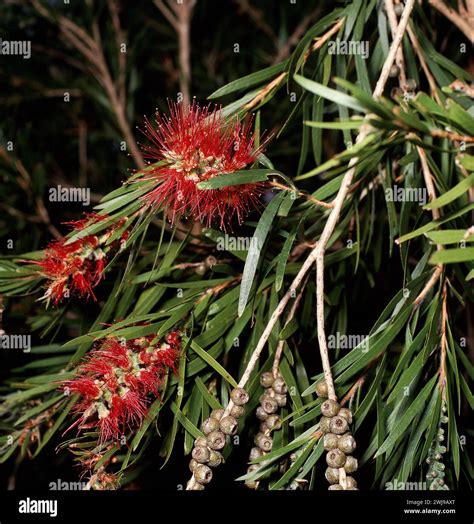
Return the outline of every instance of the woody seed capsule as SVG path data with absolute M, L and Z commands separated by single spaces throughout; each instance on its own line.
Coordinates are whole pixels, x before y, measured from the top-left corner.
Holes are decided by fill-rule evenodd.
M 219 421 L 222 417 L 224 413 L 224 409 L 214 409 L 211 413 L 210 418 L 213 418 Z
M 239 418 L 244 414 L 245 410 L 244 406 L 242 406 L 234 405 L 231 410 L 230 413 L 230 415 L 236 418 Z
M 258 433 L 255 437 L 255 443 L 262 451 L 267 452 L 271 451 L 273 443 L 273 441 L 271 437 L 262 433 Z
M 223 461 L 223 457 L 222 454 L 217 451 L 211 449 L 210 453 L 210 457 L 208 462 L 208 466 L 212 467 L 216 467 L 220 465 Z
M 209 418 L 205 420 L 204 420 L 201 426 L 201 430 L 202 430 L 204 434 L 208 435 L 210 433 L 219 429 L 219 421 L 214 418 Z
M 225 445 L 225 437 L 224 433 L 221 432 L 216 430 L 207 435 L 207 439 L 208 443 L 208 447 L 214 450 L 218 450 L 222 449 Z
M 352 456 L 347 456 L 344 466 L 346 473 L 352 473 L 358 470 L 358 461 Z
M 278 405 L 277 401 L 273 398 L 266 396 L 264 396 L 261 400 L 261 406 L 266 413 L 270 414 L 275 413 L 278 409 Z
M 192 487 L 190 489 L 198 491 L 203 490 L 205 489 L 203 484 L 197 483 L 199 482 L 194 482 L 192 485 Z M 188 487 L 191 483 L 191 482 L 190 480 L 188 483 Z
M 258 447 L 253 447 L 251 449 L 249 457 L 250 461 L 252 461 L 262 456 L 263 454 L 262 450 Z
M 329 428 L 332 433 L 339 434 L 344 434 L 348 429 L 348 424 L 347 420 L 342 417 L 337 416 L 330 418 Z
M 261 374 L 260 379 L 260 383 L 264 388 L 268 388 L 271 387 L 274 381 L 274 377 L 272 373 L 273 372 L 265 372 Z
M 339 468 L 343 467 L 346 461 L 346 455 L 338 449 L 334 449 L 334 450 L 329 451 L 326 456 L 326 461 L 329 467 L 335 468 Z
M 201 446 L 195 446 L 192 451 L 192 456 L 194 460 L 199 463 L 207 463 L 210 457 L 210 451 L 207 447 Z
M 321 411 L 322 415 L 328 417 L 332 417 L 336 416 L 340 408 L 339 404 L 335 401 L 331 399 L 328 399 L 322 403 L 321 406 Z
M 320 420 L 320 428 L 323 433 L 327 433 L 330 432 L 330 423 L 331 419 L 323 416 Z
M 350 433 L 346 433 L 340 437 L 338 441 L 337 446 L 341 451 L 347 454 L 349 454 L 353 452 L 356 448 L 356 442 L 354 438 Z
M 286 394 L 288 390 L 286 385 L 283 379 L 281 378 L 276 378 L 272 386 L 276 394 Z
M 325 450 L 328 451 L 332 450 L 338 447 L 338 436 L 332 433 L 328 433 L 324 435 L 323 443 L 324 447 Z
M 328 487 L 328 490 L 343 490 L 342 486 L 339 484 L 333 484 Z
M 262 406 L 259 406 L 256 411 L 256 416 L 259 420 L 264 421 L 269 416 L 267 412 L 264 410 Z
M 208 484 L 212 479 L 212 475 L 213 475 L 212 471 L 208 466 L 201 464 L 195 468 L 193 472 L 194 477 L 196 481 L 200 484 Z
M 396 65 L 392 65 L 389 72 L 389 76 L 393 78 L 393 77 L 397 77 L 399 75 L 400 71 L 399 67 Z
M 225 416 L 227 417 L 223 417 L 220 421 L 220 430 L 225 434 L 229 435 L 233 435 L 237 432 L 238 428 L 238 424 L 236 419 L 234 417 L 230 416 Z
M 353 423 L 352 422 L 352 414 L 350 410 L 346 408 L 341 408 L 337 414 L 337 415 L 346 419 L 349 424 Z
M 346 476 L 346 490 L 353 490 L 357 489 L 357 484 L 356 480 L 352 477 L 350 476 Z
M 277 402 L 279 407 L 283 407 L 286 406 L 287 402 L 287 398 L 286 394 L 275 394 L 275 396 L 274 397 Z
M 328 390 L 326 381 L 323 380 L 323 381 L 318 382 L 316 386 L 316 392 L 319 397 L 326 398 L 328 397 Z
M 246 480 L 245 483 L 246 487 L 250 489 L 257 489 L 259 484 L 259 480 Z M 253 472 L 258 470 L 259 469 L 259 465 L 250 465 L 247 470 L 247 473 L 253 473 Z
M 275 431 L 280 429 L 282 425 L 281 419 L 277 414 L 273 414 L 268 416 L 265 422 L 265 424 L 271 431 Z
M 192 459 L 191 459 L 189 463 L 189 468 L 192 473 L 194 470 L 199 464 L 196 460 Z
M 194 446 L 202 446 L 206 447 L 207 445 L 207 438 L 205 437 L 199 437 L 195 439 Z
M 242 405 L 246 404 L 249 400 L 249 396 L 247 392 L 242 388 L 236 388 L 231 391 L 231 392 L 230 396 L 232 401 L 237 405 Z
M 334 484 L 339 482 L 339 472 L 338 468 L 328 467 L 325 472 L 325 477 L 327 481 L 331 484 Z

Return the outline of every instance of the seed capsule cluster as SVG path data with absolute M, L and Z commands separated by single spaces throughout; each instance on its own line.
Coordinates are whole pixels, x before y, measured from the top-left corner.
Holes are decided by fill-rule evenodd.
M 249 460 L 252 461 L 270 452 L 273 444 L 273 440 L 271 436 L 272 432 L 281 429 L 281 418 L 277 413 L 281 407 L 285 407 L 287 400 L 287 387 L 281 375 L 275 376 L 270 372 L 263 372 L 260 377 L 260 384 L 264 387 L 264 392 L 260 398 L 260 405 L 256 411 L 256 416 L 260 421 L 260 425 L 259 432 L 255 435 L 254 442 L 255 446 L 250 450 Z M 248 488 L 253 489 L 257 489 L 260 481 L 247 480 L 245 483 Z M 248 469 L 248 474 L 257 470 L 261 467 L 259 464 L 251 464 Z
M 231 393 L 231 399 L 234 404 L 229 414 L 225 415 L 224 409 L 216 409 L 212 411 L 210 417 L 202 422 L 201 429 L 205 436 L 199 437 L 195 440 L 192 456 L 189 467 L 193 475 L 192 479 L 188 483 L 187 488 L 191 490 L 203 490 L 205 485 L 209 483 L 212 479 L 213 473 L 212 468 L 219 466 L 224 460 L 221 451 L 224 447 L 226 443 L 226 436 L 231 436 L 236 434 L 238 429 L 238 418 L 242 416 L 244 412 L 244 407 L 249 399 L 248 393 L 242 388 L 234 388 Z
M 432 444 L 428 453 L 428 457 L 426 461 L 429 466 L 426 478 L 429 483 L 429 490 L 450 490 L 444 479 L 445 475 L 445 465 L 443 462 L 443 456 L 447 449 L 443 444 L 445 437 L 445 431 L 442 425 L 446 424 L 449 420 L 446 414 L 447 410 L 446 402 L 444 400 L 441 407 L 442 413 L 438 430 L 435 439 Z
M 326 470 L 325 476 L 330 485 L 328 490 L 357 490 L 357 483 L 354 478 L 350 475 L 358 470 L 358 461 L 352 455 L 356 447 L 356 442 L 350 431 L 349 427 L 352 422 L 352 414 L 349 409 L 341 407 L 337 401 L 327 398 L 328 394 L 327 382 L 323 381 L 317 384 L 316 391 L 319 397 L 327 399 L 321 405 L 321 410 L 322 416 L 320 422 L 320 429 L 323 434 L 323 444 L 326 451 L 326 462 L 328 466 Z M 339 481 L 345 477 L 345 488 Z

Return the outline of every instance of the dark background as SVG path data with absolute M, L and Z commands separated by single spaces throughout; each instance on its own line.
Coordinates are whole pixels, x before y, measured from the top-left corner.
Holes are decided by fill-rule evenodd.
M 94 26 L 100 34 L 100 47 L 113 82 L 122 77 L 125 91 L 123 110 L 127 128 L 139 142 L 142 138 L 137 128 L 143 126 L 143 115 L 151 116 L 156 108 L 166 112 L 168 99 L 175 100 L 180 87 L 180 70 L 178 41 L 175 30 L 153 1 L 116 2 L 101 0 L 65 3 L 61 0 L 49 0 L 42 3 L 6 0 L 0 5 L 0 35 L 5 40 L 32 40 L 32 56 L 28 61 L 19 56 L 0 56 L 0 254 L 11 255 L 41 249 L 55 236 L 68 230 L 62 223 L 79 217 L 86 208 L 79 203 L 65 205 L 48 201 L 48 187 L 59 185 L 91 188 L 92 204 L 120 184 L 138 166 L 133 157 L 120 150 L 123 132 L 117 107 L 78 50 L 67 42 L 59 27 L 58 17 L 63 16 L 93 36 Z M 190 56 L 191 70 L 190 95 L 203 103 L 212 92 L 230 81 L 285 59 L 311 24 L 334 8 L 334 2 L 299 0 L 293 5 L 290 1 L 198 0 L 192 16 Z M 53 441 L 36 460 L 23 462 L 20 466 L 11 459 L 2 468 L 2 486 L 47 489 L 49 482 L 59 480 L 77 481 L 77 472 L 68 453 L 55 454 Z M 357 296 L 363 307 L 353 312 L 354 332 L 364 333 L 373 322 L 373 313 L 381 310 L 389 296 L 399 288 L 391 283 L 401 278 L 399 261 L 386 258 L 381 266 L 387 293 L 373 292 L 369 285 L 360 290 L 347 281 L 347 296 Z M 278 168 L 289 175 L 294 173 L 299 156 L 301 122 L 295 119 L 282 136 L 270 143 L 268 155 Z M 9 300 L 8 325 L 16 327 L 16 332 L 30 332 L 47 317 L 54 316 L 54 311 L 44 312 L 42 305 L 35 302 L 36 296 L 18 300 Z M 188 468 L 179 453 L 179 443 L 164 475 L 153 476 L 156 463 L 144 473 L 143 485 L 167 488 L 185 482 Z M 232 480 L 240 475 L 248 454 L 248 443 L 242 442 L 241 451 L 233 454 L 226 468 L 219 468 L 209 490 L 246 489 Z M 60 332 L 51 331 L 41 344 L 64 339 L 79 335 L 78 317 L 87 323 L 96 317 L 101 305 L 100 301 L 82 310 L 71 308 Z M 278 103 L 287 93 L 280 93 L 262 112 L 262 127 L 270 133 L 285 121 L 287 106 Z M 454 43 L 458 35 L 451 27 L 446 31 L 440 27 L 432 34 L 440 53 Z M 28 361 L 28 355 L 0 355 L 2 379 L 8 376 L 12 369 Z M 124 68 L 119 67 L 116 42 L 127 43 Z M 361 489 L 370 489 L 370 481 L 360 478 Z M 467 67 L 467 54 L 460 56 L 458 65 Z M 6 149 L 7 141 L 13 141 L 13 152 Z M 364 468 L 367 480 L 371 478 L 370 468 Z M 66 92 L 70 94 L 70 102 L 63 101 Z M 365 444 L 361 435 L 359 445 L 362 450 Z M 234 44 L 240 45 L 239 53 L 234 52 Z M 11 238 L 14 249 L 6 248 Z M 47 9 L 50 19 L 40 10 Z M 315 166 L 309 158 L 308 168 Z M 155 452 L 152 444 L 147 453 Z M 34 343 L 41 340 L 34 334 Z M 121 29 L 117 35 L 117 20 Z M 50 469 L 54 460 L 54 475 Z M 136 482 L 130 488 L 141 487 Z

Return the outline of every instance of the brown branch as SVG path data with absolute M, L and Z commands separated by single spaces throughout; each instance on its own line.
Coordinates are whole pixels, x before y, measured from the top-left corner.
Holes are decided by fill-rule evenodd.
M 289 55 L 291 50 L 299 41 L 306 31 L 306 30 L 309 25 L 317 16 L 321 9 L 318 8 L 308 15 L 303 18 L 295 28 L 293 32 L 287 40 L 285 44 L 279 50 L 277 54 L 271 63 L 276 64 L 286 59 Z
M 0 157 L 8 164 L 18 172 L 19 176 L 18 182 L 21 188 L 34 200 L 37 214 L 39 221 L 45 224 L 52 235 L 57 239 L 61 239 L 62 235 L 56 227 L 52 224 L 47 210 L 41 197 L 40 196 L 34 197 L 32 189 L 32 181 L 29 173 L 19 159 L 12 158 L 4 148 L 0 146 Z
M 474 43 L 474 32 L 473 25 L 469 23 L 469 20 L 465 20 L 459 13 L 450 7 L 445 4 L 442 0 L 428 0 L 429 4 L 434 7 L 447 18 L 460 30 L 461 30 L 471 43 Z
M 275 181 L 273 181 L 268 184 L 279 189 L 295 193 L 299 196 L 306 199 L 316 205 L 327 208 L 332 208 L 334 203 L 328 203 L 317 199 L 310 194 L 304 192 L 287 186 Z
M 282 72 L 259 91 L 254 98 L 250 102 L 243 106 L 243 111 L 248 111 L 256 107 L 272 90 L 280 85 L 287 76 L 287 72 Z M 341 19 L 329 30 L 321 37 L 317 39 L 311 48 L 307 50 L 304 56 L 304 62 L 306 62 L 311 54 L 323 46 L 326 41 L 337 32 L 344 23 L 344 19 Z
M 162 0 L 154 0 L 155 5 L 165 17 L 176 32 L 178 39 L 178 55 L 180 76 L 180 90 L 182 97 L 182 102 L 186 105 L 190 105 L 190 98 L 191 69 L 190 56 L 191 51 L 190 40 L 190 28 L 193 11 L 196 4 L 196 0 L 182 0 L 181 4 L 175 0 L 171 0 L 171 4 L 167 4 Z
M 238 4 L 240 12 L 248 15 L 254 23 L 257 28 L 258 28 L 271 39 L 275 46 L 278 47 L 278 38 L 271 27 L 265 22 L 264 17 L 262 11 L 254 6 L 247 0 L 236 0 L 237 5 Z
M 423 148 L 417 146 L 417 150 L 422 167 L 422 172 L 429 197 L 429 201 L 433 201 L 436 197 L 436 193 L 432 175 L 428 163 L 426 153 Z M 417 307 L 421 304 L 431 289 L 436 283 L 441 276 L 443 271 L 443 265 L 439 264 L 435 269 L 432 275 L 420 293 L 416 298 L 414 302 L 414 306 Z M 441 214 L 438 208 L 432 208 L 432 214 L 433 220 L 437 220 L 441 218 Z M 443 245 L 437 244 L 437 250 L 441 250 Z
M 437 86 L 433 76 L 428 66 L 423 53 L 418 39 L 415 33 L 410 24 L 409 24 L 407 28 L 407 32 L 409 36 L 413 48 L 419 60 L 428 82 L 430 89 L 432 95 L 439 104 L 441 104 L 441 100 L 438 94 Z
M 403 91 L 407 91 L 407 82 L 405 68 L 405 62 L 403 52 L 403 46 L 400 45 L 397 50 L 396 57 L 396 64 L 399 69 L 399 83 L 400 87 Z M 385 6 L 391 32 L 393 38 L 395 37 L 398 27 L 398 23 L 396 14 L 394 8 L 393 0 L 385 0 Z
M 122 29 L 120 21 L 120 5 L 118 0 L 107 0 L 107 2 L 111 17 L 115 35 L 117 51 L 118 77 L 116 81 L 119 98 L 122 104 L 126 104 L 126 53 L 121 52 L 121 47 L 124 43 L 125 37 L 124 31 Z
M 92 23 L 92 36 L 72 21 L 61 15 L 53 17 L 49 10 L 44 7 L 39 0 L 32 0 L 32 5 L 40 15 L 57 25 L 66 43 L 77 50 L 87 60 L 85 67 L 96 79 L 103 88 L 111 103 L 111 109 L 115 116 L 118 125 L 137 167 L 141 169 L 145 167 L 142 155 L 137 147 L 129 124 L 126 117 L 126 103 L 122 98 L 114 82 L 108 67 L 104 54 L 97 22 Z
M 465 142 L 474 143 L 474 136 L 462 135 L 458 133 L 444 130 L 436 129 L 432 129 L 434 130 L 430 130 L 430 135 L 434 137 L 441 138 L 446 138 L 453 141 Z

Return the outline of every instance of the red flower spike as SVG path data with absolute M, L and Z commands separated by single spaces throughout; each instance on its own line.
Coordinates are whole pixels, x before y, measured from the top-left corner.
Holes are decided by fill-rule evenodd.
M 71 393 L 82 396 L 73 410 L 81 416 L 69 429 L 77 425 L 80 430 L 95 428 L 99 431 L 100 444 L 117 439 L 129 429 L 138 427 L 146 415 L 151 396 L 157 397 L 165 375 L 171 370 L 175 371 L 181 347 L 181 338 L 179 330 L 168 334 L 163 342 L 152 344 L 153 336 L 143 337 L 122 343 L 115 339 L 108 339 L 90 353 L 85 362 L 77 369 L 76 376 L 62 385 L 63 389 L 67 388 Z
M 204 190 L 198 189 L 197 184 L 220 175 L 242 170 L 255 162 L 264 146 L 256 147 L 255 138 L 251 130 L 252 118 L 244 124 L 235 119 L 225 121 L 221 108 L 200 107 L 196 102 L 189 106 L 178 104 L 170 104 L 170 116 L 156 115 L 156 126 L 146 120 L 144 133 L 153 145 L 144 148 L 144 156 L 155 162 L 162 161 L 163 164 L 149 171 L 146 176 L 154 178 L 161 184 L 142 198 L 149 206 L 164 207 L 171 221 L 175 222 L 179 216 L 188 216 L 209 226 L 216 218 L 221 228 L 226 229 L 231 219 L 236 216 L 240 224 L 250 210 L 259 206 L 259 199 L 265 187 L 263 183 L 245 184 L 218 189 Z
M 27 261 L 40 267 L 39 273 L 48 281 L 45 294 L 42 298 L 48 302 L 52 301 L 55 306 L 70 294 L 74 294 L 82 298 L 87 298 L 91 297 L 95 300 L 93 289 L 102 279 L 107 259 L 107 251 L 112 248 L 117 249 L 116 242 L 111 246 L 104 246 L 107 240 L 113 232 L 124 224 L 126 220 L 122 219 L 113 224 L 98 236 L 94 235 L 88 235 L 68 244 L 63 240 L 51 242 L 45 250 L 43 259 L 38 261 Z M 105 215 L 87 214 L 85 218 L 74 222 L 67 222 L 76 232 L 82 230 L 87 226 L 102 221 L 108 217 Z

